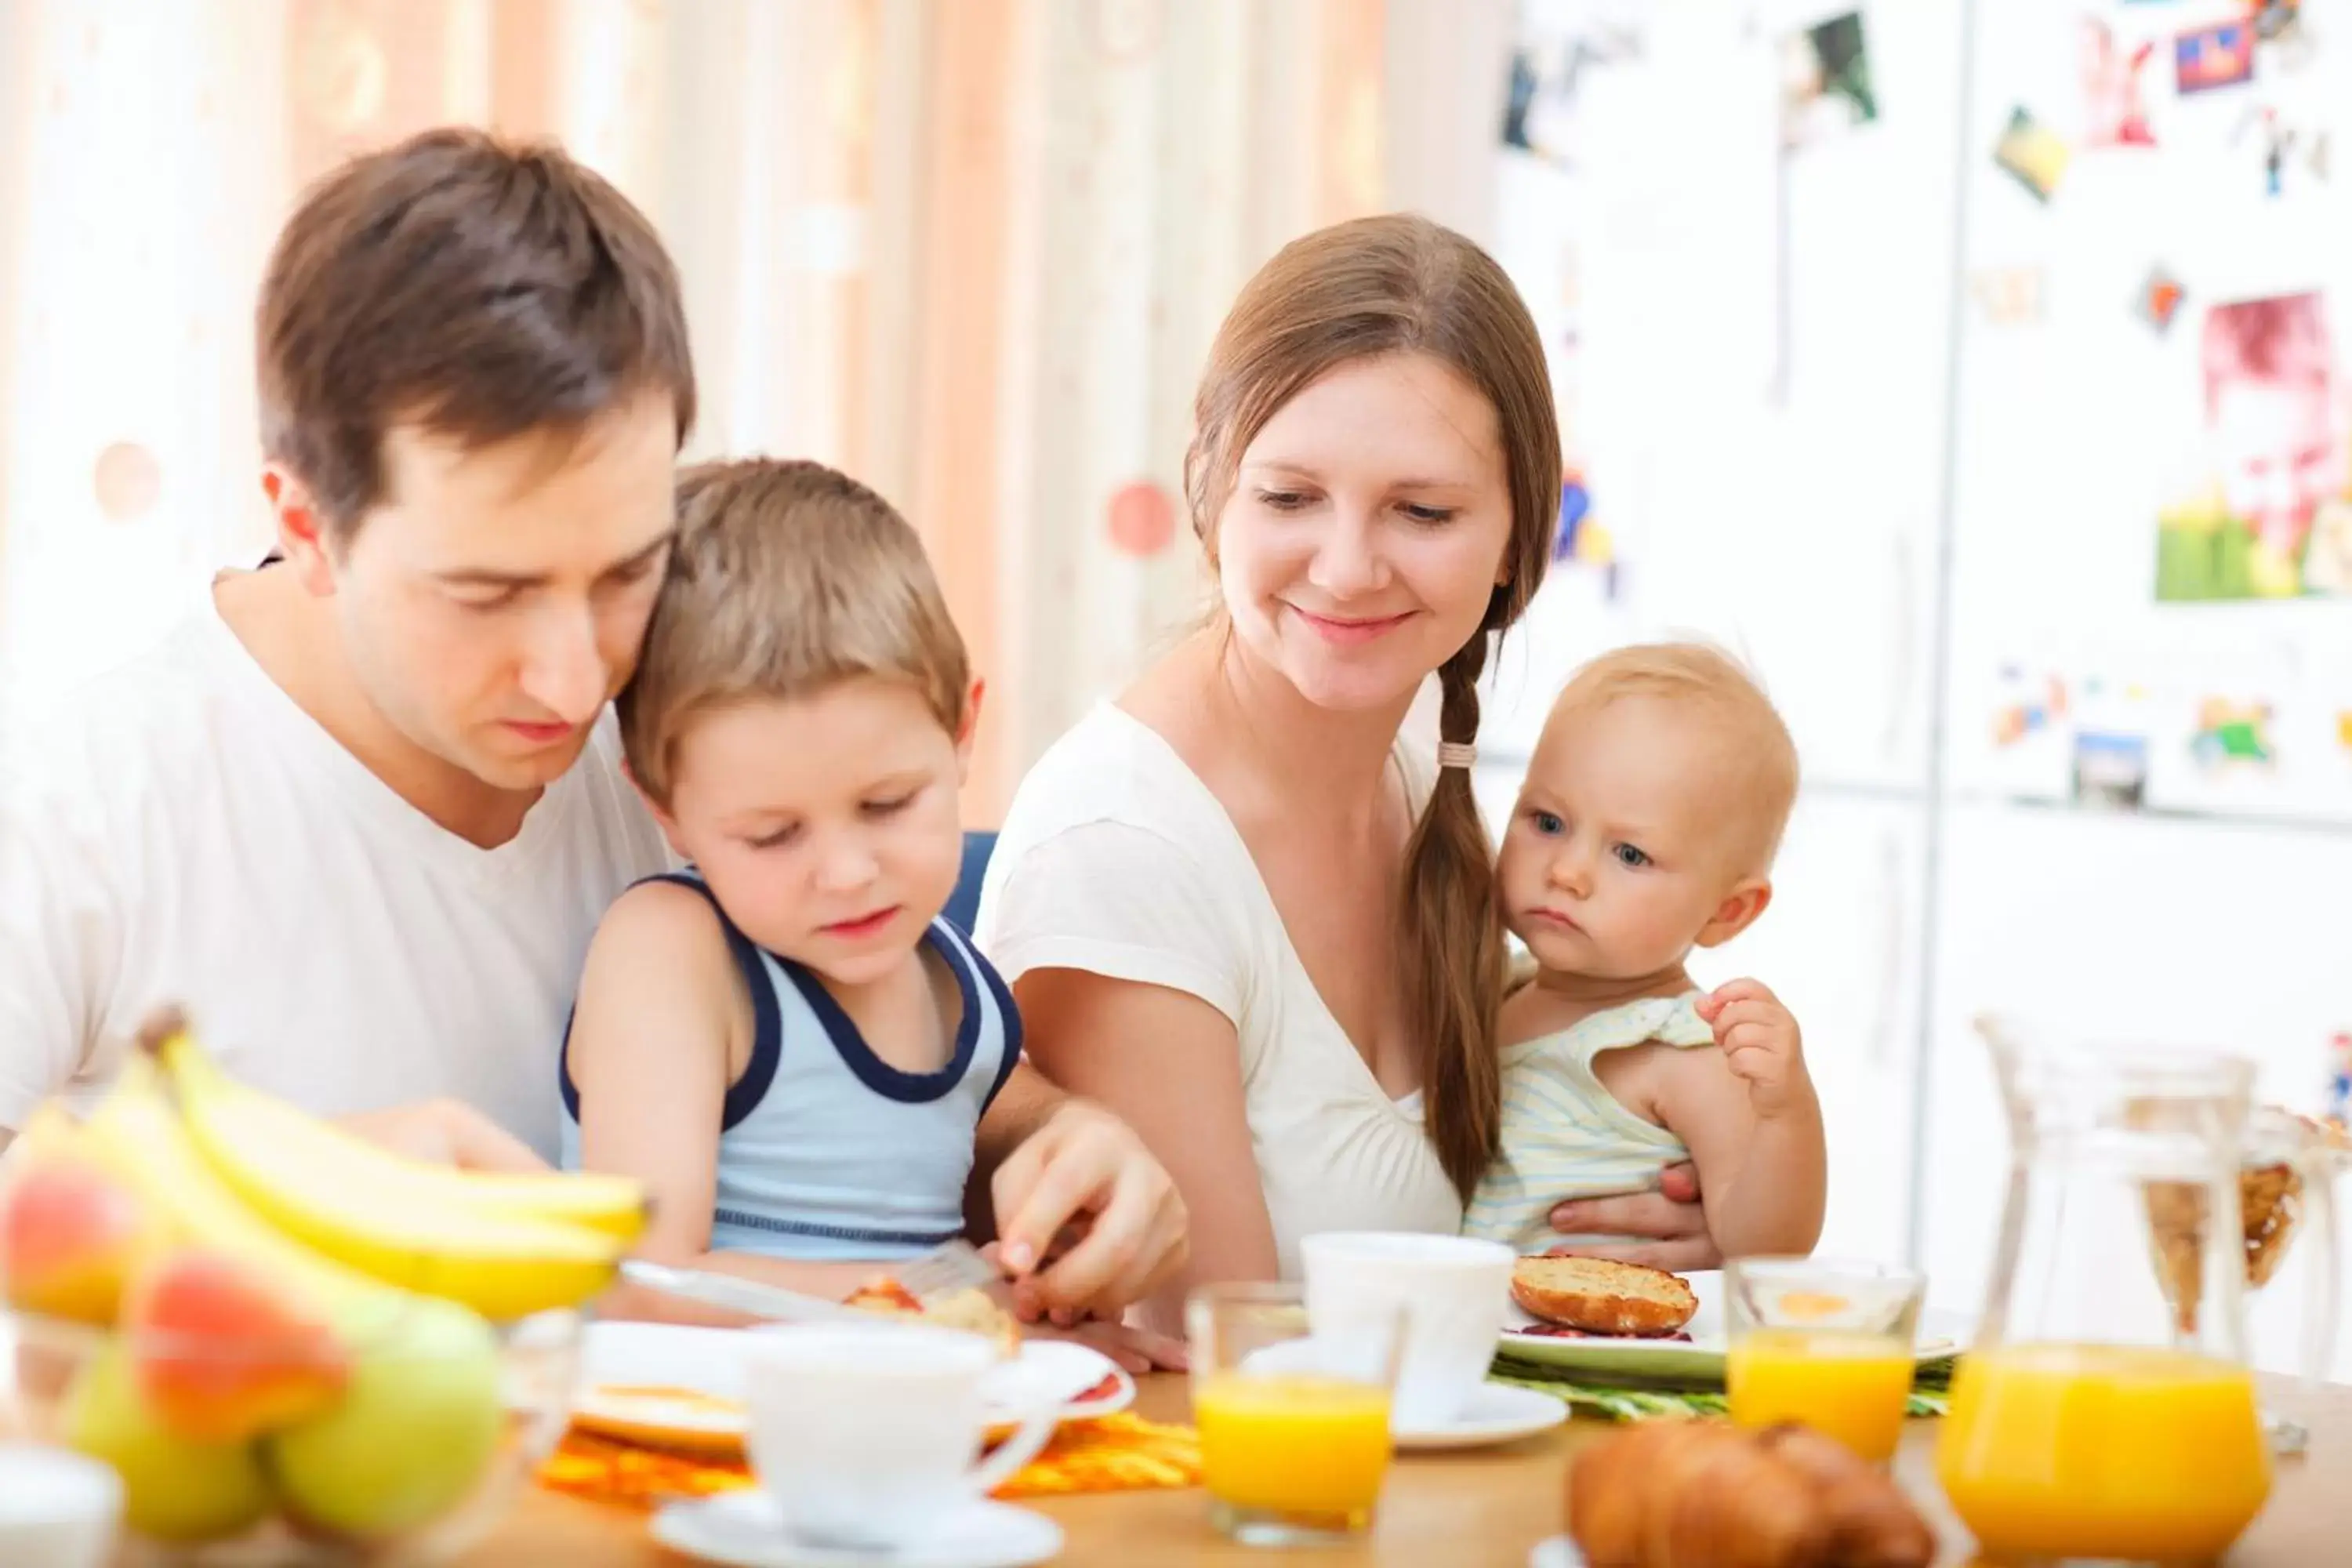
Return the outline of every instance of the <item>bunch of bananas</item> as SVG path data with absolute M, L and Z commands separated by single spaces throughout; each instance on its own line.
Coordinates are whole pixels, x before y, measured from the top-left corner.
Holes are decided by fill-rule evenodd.
M 70 1371 L 55 1436 L 111 1463 L 123 1478 L 131 1527 L 152 1538 L 185 1542 L 237 1535 L 276 1510 L 309 1531 L 382 1541 L 439 1519 L 475 1489 L 507 1434 L 498 1324 L 588 1301 L 609 1283 L 647 1218 L 645 1193 L 635 1182 L 603 1174 L 486 1174 L 430 1166 L 385 1151 L 226 1075 L 174 1013 L 142 1030 L 142 1049 L 85 1121 L 51 1101 L 27 1121 L 0 1184 L 0 1289 L 18 1310 L 103 1331 Z

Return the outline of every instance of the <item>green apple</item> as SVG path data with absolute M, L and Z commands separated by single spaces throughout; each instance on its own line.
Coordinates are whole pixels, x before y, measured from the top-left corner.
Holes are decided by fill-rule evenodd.
M 168 1433 L 141 1400 L 131 1360 L 120 1342 L 110 1342 L 82 1367 L 66 1395 L 63 1437 L 69 1447 L 112 1465 L 123 1483 L 126 1523 L 135 1531 L 164 1542 L 193 1542 L 235 1535 L 254 1524 L 268 1512 L 272 1500 L 255 1450 L 250 1444 L 192 1441 Z
M 499 1349 L 492 1331 L 481 1315 L 452 1300 L 420 1297 L 380 1336 L 360 1346 L 345 1394 L 331 1411 L 278 1432 L 265 1443 L 267 1466 L 289 1510 L 309 1523 L 362 1538 L 392 1535 L 441 1517 L 475 1489 L 498 1447 L 505 1426 Z

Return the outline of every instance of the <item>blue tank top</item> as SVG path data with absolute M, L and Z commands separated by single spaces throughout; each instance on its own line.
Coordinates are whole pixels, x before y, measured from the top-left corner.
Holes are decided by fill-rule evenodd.
M 755 1028 L 750 1061 L 724 1100 L 710 1247 L 814 1262 L 899 1258 L 961 1235 L 977 1124 L 1021 1054 L 1019 1016 L 1003 980 L 967 939 L 946 920 L 934 920 L 925 939 L 951 972 L 961 993 L 961 1015 L 950 1061 L 934 1073 L 907 1073 L 879 1058 L 818 979 L 804 967 L 756 946 L 729 918 L 699 878 L 689 872 L 656 878 L 694 888 L 711 902 L 752 1000 Z M 579 1168 L 578 1094 L 568 1071 L 568 1028 L 560 1069 L 564 1168 Z

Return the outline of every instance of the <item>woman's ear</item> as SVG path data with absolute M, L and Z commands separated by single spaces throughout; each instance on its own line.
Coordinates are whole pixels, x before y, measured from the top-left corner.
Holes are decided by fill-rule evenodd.
M 1698 946 L 1712 948 L 1730 940 L 1749 927 L 1764 911 L 1772 899 L 1772 886 L 1767 879 L 1754 879 L 1738 884 L 1719 904 L 1716 911 L 1696 939 Z

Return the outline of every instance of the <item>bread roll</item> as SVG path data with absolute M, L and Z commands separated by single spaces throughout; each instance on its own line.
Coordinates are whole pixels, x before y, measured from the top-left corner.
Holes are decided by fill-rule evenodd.
M 1927 1568 L 1936 1552 L 1933 1533 L 1890 1479 L 1825 1436 L 1793 1426 L 1751 1434 L 1721 1422 L 1660 1421 L 1634 1426 L 1586 1446 L 1571 1463 L 1567 1487 L 1569 1531 L 1592 1568 Z

